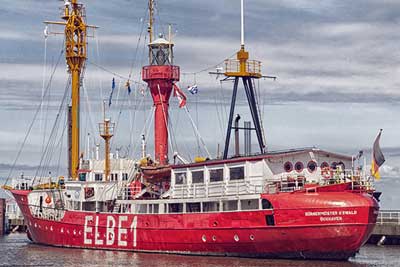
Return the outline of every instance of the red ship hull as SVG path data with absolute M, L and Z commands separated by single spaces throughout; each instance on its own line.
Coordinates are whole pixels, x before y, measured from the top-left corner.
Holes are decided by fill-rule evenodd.
M 28 191 L 12 191 L 25 217 L 29 233 L 33 242 L 41 244 L 64 247 L 155 252 L 200 255 L 219 255 L 249 257 L 299 258 L 345 260 L 356 254 L 359 249 L 368 239 L 375 225 L 379 207 L 375 199 L 367 193 L 341 192 L 321 192 L 313 194 L 302 192 L 271 195 L 261 195 L 272 203 L 274 209 L 230 212 L 168 214 L 125 214 L 66 211 L 61 221 L 47 220 L 33 216 L 27 203 Z M 274 216 L 273 225 L 267 223 L 267 216 Z

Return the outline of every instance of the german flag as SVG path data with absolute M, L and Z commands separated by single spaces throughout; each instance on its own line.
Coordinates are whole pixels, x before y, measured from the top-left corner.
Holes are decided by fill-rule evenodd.
M 379 168 L 385 161 L 385 159 L 380 147 L 379 143 L 382 131 L 382 129 L 380 129 L 380 131 L 375 140 L 373 145 L 372 158 L 371 171 L 371 175 L 376 178 L 375 179 L 379 180 L 381 177 L 380 178 Z

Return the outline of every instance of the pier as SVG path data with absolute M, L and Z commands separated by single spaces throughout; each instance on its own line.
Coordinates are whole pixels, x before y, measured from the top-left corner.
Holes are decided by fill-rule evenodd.
M 368 243 L 380 245 L 400 245 L 400 210 L 381 210 L 379 214 L 375 228 L 368 242 Z

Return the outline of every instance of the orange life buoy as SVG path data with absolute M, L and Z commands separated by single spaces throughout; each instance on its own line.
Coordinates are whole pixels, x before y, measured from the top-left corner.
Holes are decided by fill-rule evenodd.
M 50 204 L 51 202 L 52 201 L 50 196 L 47 196 L 45 200 L 46 204 Z

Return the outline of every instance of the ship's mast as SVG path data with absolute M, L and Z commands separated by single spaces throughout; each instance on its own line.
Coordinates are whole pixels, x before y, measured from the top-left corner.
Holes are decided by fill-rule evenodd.
M 99 128 L 100 136 L 104 139 L 105 143 L 105 150 L 104 175 L 104 179 L 105 181 L 109 181 L 110 171 L 110 141 L 113 136 L 114 129 L 115 125 L 113 122 L 112 124 L 110 119 L 106 118 L 105 113 L 105 103 L 103 103 L 103 122 L 99 124 Z
M 80 98 L 80 83 L 82 71 L 85 65 L 87 54 L 87 28 L 96 28 L 98 27 L 86 25 L 85 20 L 85 10 L 83 4 L 79 4 L 77 0 L 65 0 L 62 18 L 65 22 L 54 22 L 46 21 L 45 24 L 61 25 L 65 26 L 64 30 L 65 40 L 65 53 L 68 70 L 71 75 L 71 98 L 70 117 L 71 131 L 70 142 L 71 140 L 69 156 L 71 162 L 69 168 L 70 174 L 73 180 L 77 180 L 78 176 L 80 148 Z
M 174 44 L 170 40 L 166 40 L 162 34 L 155 40 L 153 40 L 154 6 L 154 0 L 149 0 L 149 6 L 150 18 L 148 31 L 149 33 L 149 65 L 143 67 L 142 74 L 142 78 L 147 83 L 151 93 L 155 109 L 154 126 L 154 138 L 155 160 L 159 165 L 168 165 L 168 121 L 169 101 L 174 85 L 180 78 L 180 67 L 173 64 L 173 48 Z
M 148 29 L 149 39 L 149 43 L 151 43 L 153 42 L 154 30 L 153 25 L 154 27 L 154 0 L 149 0 L 148 6 L 149 12 L 149 18 Z M 151 54 L 151 50 L 149 53 L 149 64 L 151 64 L 151 60 L 152 55 Z
M 270 77 L 261 75 L 261 62 L 254 60 L 249 60 L 249 54 L 245 49 L 245 40 L 244 17 L 244 0 L 241 0 L 241 47 L 236 56 L 236 59 L 229 59 L 225 61 L 225 76 L 234 79 L 234 84 L 231 103 L 228 126 L 225 143 L 224 153 L 223 157 L 225 160 L 228 156 L 231 131 L 243 129 L 237 125 L 232 126 L 235 111 L 236 99 L 239 82 L 241 79 L 246 94 L 254 125 L 253 131 L 255 130 L 261 153 L 264 153 L 266 148 L 260 116 L 255 95 L 255 90 L 253 84 L 253 80 L 263 77 Z

